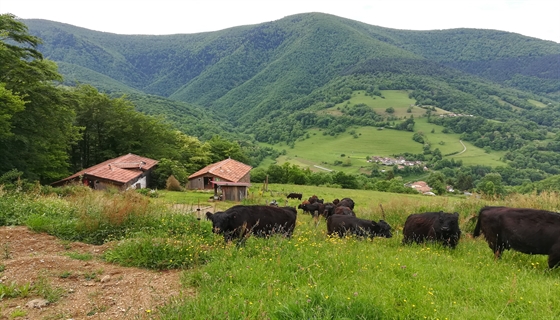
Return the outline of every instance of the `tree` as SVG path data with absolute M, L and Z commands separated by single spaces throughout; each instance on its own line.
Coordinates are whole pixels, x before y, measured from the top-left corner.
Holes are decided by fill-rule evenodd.
M 228 158 L 231 158 L 247 164 L 251 162 L 244 153 L 238 143 L 229 141 L 224 139 L 218 135 L 216 135 L 206 142 L 208 144 L 210 153 L 211 154 L 212 162 L 216 162 L 221 161 Z
M 25 108 L 25 101 L 19 96 L 12 93 L 12 91 L 5 88 L 5 84 L 0 83 L 0 105 L 2 106 L 0 109 L 0 140 L 8 137 L 14 134 L 11 129 L 12 125 L 12 120 L 13 115 L 24 110 Z
M 179 185 L 184 185 L 187 183 L 188 173 L 185 167 L 181 162 L 164 158 L 161 158 L 157 166 L 152 175 L 152 183 L 154 187 L 161 188 L 167 188 L 169 183 L 169 177 L 173 176 Z
M 333 174 L 333 183 L 338 184 L 343 188 L 348 189 L 357 189 L 358 187 L 357 181 L 355 176 L 339 171 L 338 171 Z
M 478 191 L 483 194 L 487 196 L 502 196 L 506 194 L 506 191 L 503 185 L 501 175 L 498 173 L 488 173 L 478 182 L 476 186 Z
M 391 114 L 392 114 L 396 111 L 395 110 L 393 107 L 389 107 L 385 109 L 385 112 Z
M 432 191 L 436 194 L 441 195 L 445 193 L 446 191 L 446 182 L 445 184 L 446 177 L 440 172 L 432 172 L 427 179 L 426 182 L 432 189 Z
M 210 162 L 208 148 L 203 148 L 197 138 L 189 137 L 175 130 L 161 119 L 137 112 L 131 102 L 124 97 L 112 98 L 105 94 L 100 93 L 92 86 L 84 85 L 77 88 L 73 91 L 75 95 L 77 113 L 76 118 L 76 124 L 80 129 L 81 139 L 71 148 L 73 171 L 80 170 L 112 158 L 128 153 L 132 153 L 156 159 L 165 158 L 183 163 L 186 169 L 192 173 Z M 179 181 L 183 182 L 179 175 L 175 175 Z
M 45 59 L 37 49 L 41 39 L 28 34 L 26 26 L 10 14 L 1 14 L 0 22 L 0 101 L 7 103 L 2 103 L 0 130 L 0 173 L 9 171 L 15 168 L 22 172 L 25 178 L 47 182 L 58 180 L 68 174 L 68 147 L 79 139 L 78 128 L 74 126 L 74 102 L 70 91 L 55 87 L 55 81 L 63 80 L 54 63 Z

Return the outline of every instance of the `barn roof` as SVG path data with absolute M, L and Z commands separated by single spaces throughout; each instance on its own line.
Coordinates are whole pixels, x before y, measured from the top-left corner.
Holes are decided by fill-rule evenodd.
M 125 155 L 112 159 L 107 160 L 91 167 L 84 169 L 66 178 L 53 183 L 53 185 L 59 185 L 63 183 L 85 175 L 95 179 L 95 178 L 112 181 L 124 184 L 136 178 L 144 172 L 154 167 L 159 161 L 129 153 Z
M 220 178 L 226 180 L 233 182 L 237 182 L 247 174 L 252 168 L 251 166 L 245 164 L 235 160 L 229 158 L 219 162 L 209 165 L 198 171 L 189 176 L 189 180 L 205 174 L 211 174 Z

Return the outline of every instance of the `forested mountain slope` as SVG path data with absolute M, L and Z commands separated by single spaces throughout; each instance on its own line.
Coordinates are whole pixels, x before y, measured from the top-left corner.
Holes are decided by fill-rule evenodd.
M 158 36 L 132 35 L 119 35 L 93 31 L 64 24 L 42 20 L 25 20 L 31 32 L 44 40 L 43 52 L 50 59 L 78 65 L 110 77 L 131 87 L 149 93 L 205 105 L 221 99 L 220 103 L 229 106 L 229 95 L 245 96 L 248 90 L 254 100 L 259 100 L 253 91 L 265 90 L 267 96 L 296 92 L 307 93 L 312 89 L 323 84 L 345 68 L 368 59 L 399 58 L 425 59 L 457 67 L 465 71 L 513 83 L 514 75 L 531 76 L 542 80 L 558 78 L 558 73 L 552 72 L 560 54 L 560 44 L 500 31 L 468 29 L 429 31 L 411 31 L 383 28 L 320 13 L 309 13 L 290 16 L 276 21 L 250 26 L 242 26 L 215 32 Z M 272 83 L 281 88 L 280 92 L 268 88 Z M 484 72 L 483 65 L 499 72 Z M 517 61 L 513 68 L 507 61 Z M 75 73 L 73 77 L 80 80 L 80 75 Z M 519 61 L 526 62 L 522 68 Z
M 90 83 L 108 92 L 144 93 L 201 106 L 227 118 L 236 127 L 252 133 L 270 124 L 288 133 L 277 139 L 260 140 L 271 142 L 296 138 L 302 134 L 300 127 L 317 125 L 316 121 L 301 122 L 301 118 L 348 96 L 348 91 L 365 90 L 371 93 L 379 89 L 409 90 L 419 104 L 433 105 L 450 111 L 467 113 L 501 121 L 513 118 L 553 127 L 560 125 L 541 118 L 532 100 L 545 107 L 545 113 L 554 114 L 559 112 L 555 106 L 560 99 L 559 71 L 560 44 L 500 31 L 469 29 L 418 31 L 388 29 L 321 13 L 308 13 L 289 16 L 279 20 L 255 25 L 236 27 L 214 32 L 160 36 L 120 35 L 93 31 L 64 24 L 42 20 L 24 20 L 31 32 L 44 40 L 42 51 L 46 57 L 58 62 L 67 82 Z M 182 107 L 168 110 L 181 113 Z

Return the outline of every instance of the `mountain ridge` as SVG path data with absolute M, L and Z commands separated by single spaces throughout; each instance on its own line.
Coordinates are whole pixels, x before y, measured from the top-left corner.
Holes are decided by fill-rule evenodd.
M 419 31 L 389 29 L 323 13 L 303 13 L 264 23 L 230 28 L 212 32 L 155 36 L 151 35 L 117 35 L 44 20 L 25 20 L 31 33 L 45 40 L 40 49 L 48 59 L 65 64 L 61 70 L 67 82 L 86 82 L 109 91 L 141 92 L 187 103 L 226 116 L 235 126 L 243 129 L 254 128 L 256 123 L 274 121 L 271 116 L 279 111 L 290 116 L 322 103 L 338 99 L 340 95 L 328 87 L 332 83 L 349 76 L 362 75 L 369 79 L 360 86 L 394 89 L 422 90 L 432 96 L 425 99 L 446 110 L 462 111 L 459 104 L 442 97 L 441 90 L 456 91 L 480 107 L 474 108 L 465 103 L 464 111 L 484 116 L 504 114 L 504 110 L 487 111 L 497 106 L 483 98 L 487 95 L 498 95 L 503 100 L 525 100 L 560 101 L 560 74 L 553 71 L 560 69 L 560 44 L 508 32 L 482 29 L 458 29 Z M 108 77 L 123 86 L 106 85 Z M 515 107 L 530 108 L 529 104 L 521 104 Z

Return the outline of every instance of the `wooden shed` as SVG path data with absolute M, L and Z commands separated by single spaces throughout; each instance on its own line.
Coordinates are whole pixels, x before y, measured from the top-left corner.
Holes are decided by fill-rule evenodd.
M 194 173 L 188 177 L 187 189 L 203 190 L 204 189 L 214 189 L 214 196 L 224 199 L 235 201 L 243 200 L 247 195 L 247 190 L 250 185 L 250 171 L 253 167 L 229 158 L 210 165 Z

